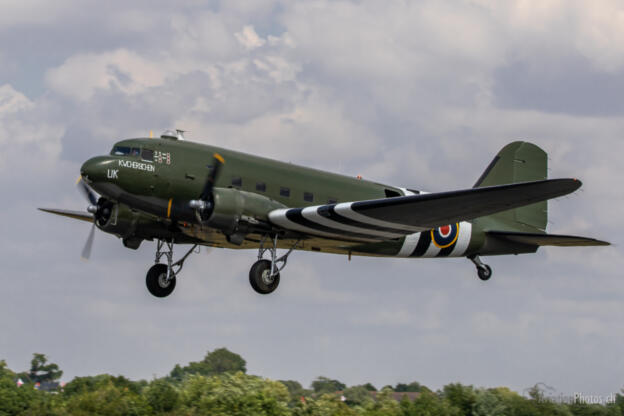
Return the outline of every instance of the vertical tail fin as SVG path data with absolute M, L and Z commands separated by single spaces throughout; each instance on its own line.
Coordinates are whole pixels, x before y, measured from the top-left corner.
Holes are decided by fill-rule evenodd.
M 492 161 L 475 184 L 474 188 L 522 182 L 543 180 L 547 179 L 547 154 L 539 147 L 528 142 L 516 141 L 505 146 Z M 486 219 L 496 223 L 497 227 L 518 231 L 545 231 L 547 224 L 547 201 L 537 203 L 488 216 Z

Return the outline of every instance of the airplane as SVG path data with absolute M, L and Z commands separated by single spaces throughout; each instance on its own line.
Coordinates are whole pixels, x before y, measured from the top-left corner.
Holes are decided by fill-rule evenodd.
M 81 166 L 78 184 L 89 203 L 86 212 L 39 207 L 42 211 L 93 223 L 82 253 L 84 258 L 89 258 L 96 228 L 117 236 L 128 249 L 137 249 L 144 240 L 156 241 L 155 264 L 147 271 L 146 284 L 149 292 L 158 298 L 172 294 L 185 261 L 198 246 L 258 250 L 257 258 L 249 272 L 250 285 L 258 294 L 270 294 L 277 288 L 289 255 L 298 250 L 356 256 L 419 258 L 467 257 L 476 267 L 478 277 L 485 282 L 492 277 L 492 268 L 481 261 L 481 256 L 534 253 L 542 246 L 606 246 L 608 242 L 590 238 L 547 233 L 547 200 L 570 194 L 582 186 L 579 179 L 547 179 L 547 153 L 530 142 L 518 141 L 506 145 L 494 158 L 472 188 L 433 193 L 378 183 L 355 177 L 341 175 L 185 140 L 182 130 L 165 132 L 158 138 L 132 138 L 115 143 L 109 155 L 92 157 Z M 182 257 L 174 261 L 174 244 L 192 245 Z

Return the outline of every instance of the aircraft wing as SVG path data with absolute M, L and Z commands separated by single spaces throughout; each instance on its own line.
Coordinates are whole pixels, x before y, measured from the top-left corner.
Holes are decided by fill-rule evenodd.
M 41 208 L 37 208 L 40 210 L 45 212 L 67 217 L 93 223 L 94 219 L 93 215 L 91 213 L 79 211 L 67 210 L 59 209 Z
M 299 208 L 280 209 L 269 212 L 269 219 L 274 225 L 293 231 L 322 237 L 335 238 L 351 241 L 375 241 L 399 238 L 406 235 L 519 207 L 565 195 L 577 190 L 582 184 L 578 179 L 553 179 L 462 190 L 397 197 Z

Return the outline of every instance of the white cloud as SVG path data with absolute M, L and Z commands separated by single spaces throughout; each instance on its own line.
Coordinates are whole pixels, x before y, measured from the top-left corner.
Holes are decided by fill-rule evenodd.
M 24 170 L 28 168 L 32 169 L 31 173 L 41 173 L 41 170 L 49 169 L 61 152 L 60 139 L 64 131 L 62 124 L 49 121 L 47 115 L 46 102 L 34 102 L 8 84 L 3 84 L 0 88 L 0 144 L 4 149 L 0 154 L 0 173 L 4 173 L 18 167 Z
M 113 51 L 101 54 L 81 54 L 70 57 L 59 67 L 49 70 L 46 76 L 47 84 L 52 90 L 79 100 L 85 101 L 93 97 L 97 90 L 105 90 L 116 89 L 131 95 L 143 92 L 148 88 L 163 85 L 167 71 L 161 68 L 162 62 L 156 62 L 145 59 L 134 52 L 123 49 Z
M 258 36 L 253 26 L 248 25 L 244 27 L 241 31 L 234 34 L 234 35 L 241 45 L 245 47 L 246 49 L 251 50 L 258 48 L 262 46 L 266 43 L 266 40 Z

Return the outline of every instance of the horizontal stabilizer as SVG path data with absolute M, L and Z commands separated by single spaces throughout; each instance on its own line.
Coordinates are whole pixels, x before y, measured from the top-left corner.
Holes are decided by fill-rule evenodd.
M 87 212 L 69 210 L 55 209 L 41 208 L 37 208 L 40 210 L 45 212 L 67 217 L 88 222 L 93 222 L 94 220 L 93 215 Z
M 489 231 L 486 233 L 490 236 L 503 239 L 511 242 L 529 245 L 542 246 L 558 246 L 562 247 L 583 246 L 607 246 L 611 243 L 591 238 L 574 236 L 549 234 L 531 233 L 500 231 Z

